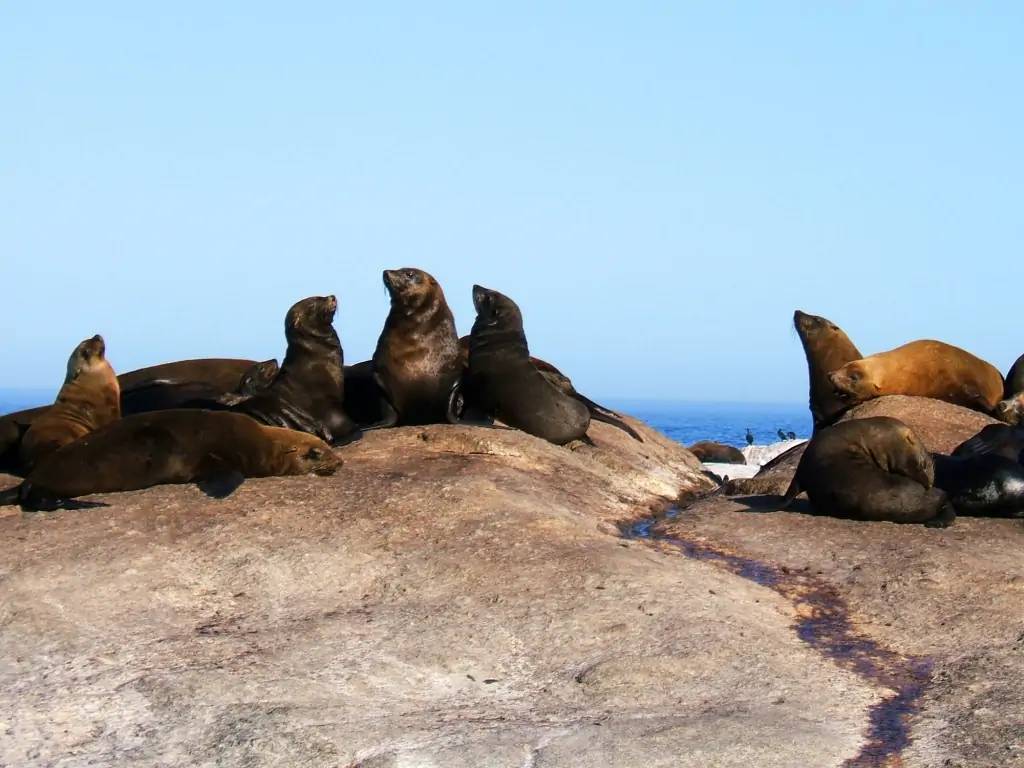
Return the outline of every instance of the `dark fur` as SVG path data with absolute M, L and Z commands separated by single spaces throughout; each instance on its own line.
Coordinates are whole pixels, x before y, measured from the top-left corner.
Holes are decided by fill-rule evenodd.
M 827 374 L 854 360 L 861 359 L 862 355 L 841 329 L 826 318 L 812 315 L 796 310 L 793 317 L 793 322 L 804 349 L 809 374 L 809 404 L 815 430 L 833 423 L 847 410 L 850 404 L 837 394 Z

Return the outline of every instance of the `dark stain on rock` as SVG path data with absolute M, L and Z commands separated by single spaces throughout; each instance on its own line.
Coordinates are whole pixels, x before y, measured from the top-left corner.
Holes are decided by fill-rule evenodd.
M 869 710 L 869 724 L 866 741 L 857 755 L 844 762 L 842 768 L 894 768 L 900 765 L 900 754 L 911 742 L 910 719 L 920 711 L 920 699 L 931 678 L 932 662 L 926 657 L 903 656 L 856 630 L 849 617 L 849 607 L 834 587 L 778 565 L 731 553 L 714 547 L 707 543 L 669 535 L 662 528 L 663 523 L 677 518 L 681 510 L 677 507 L 671 507 L 662 514 L 623 524 L 621 530 L 625 538 L 661 541 L 676 547 L 688 558 L 713 563 L 739 576 L 771 589 L 794 604 L 798 616 L 794 628 L 800 639 L 832 660 L 842 668 L 853 672 L 873 684 L 887 688 L 893 691 Z

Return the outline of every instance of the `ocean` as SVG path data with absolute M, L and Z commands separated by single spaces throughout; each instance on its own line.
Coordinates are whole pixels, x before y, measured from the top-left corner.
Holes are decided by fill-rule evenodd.
M 778 430 L 795 433 L 798 438 L 809 438 L 812 426 L 809 410 L 806 404 L 717 403 L 626 399 L 608 399 L 603 405 L 639 418 L 678 442 L 689 445 L 700 440 L 711 440 L 742 448 L 747 445 L 746 430 L 751 430 L 756 445 L 769 445 L 779 441 Z M 0 414 L 32 407 L 52 402 L 55 393 L 44 390 L 0 389 Z

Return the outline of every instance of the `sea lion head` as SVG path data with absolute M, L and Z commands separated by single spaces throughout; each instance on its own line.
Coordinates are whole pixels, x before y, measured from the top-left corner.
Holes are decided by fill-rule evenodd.
M 70 382 L 82 375 L 95 372 L 108 366 L 105 356 L 105 343 L 103 338 L 98 334 L 81 342 L 72 353 L 68 360 L 66 382 Z
M 238 392 L 247 395 L 253 395 L 265 388 L 273 381 L 279 371 L 279 365 L 275 358 L 255 364 L 243 374 L 239 382 Z
M 383 281 L 389 293 L 393 309 L 398 309 L 405 312 L 410 313 L 426 305 L 434 304 L 439 298 L 443 301 L 443 292 L 437 280 L 427 272 L 416 268 L 406 267 L 403 268 L 383 271 Z
M 1019 393 L 1013 397 L 1000 401 L 996 406 L 994 413 L 995 418 L 1009 425 L 1017 425 L 1024 424 L 1024 393 Z
M 805 313 L 800 310 L 795 310 L 793 317 L 794 326 L 803 341 L 812 340 L 820 336 L 826 336 L 837 333 L 841 333 L 841 329 L 826 318 Z
M 311 336 L 325 338 L 333 337 L 335 333 L 332 325 L 338 305 L 335 295 L 311 297 L 301 300 L 292 306 L 287 313 L 285 323 L 285 332 L 286 338 L 289 342 L 298 336 Z
M 878 396 L 880 389 L 879 385 L 872 380 L 864 360 L 855 360 L 828 374 L 829 379 L 837 395 L 842 399 L 857 402 L 861 402 Z
M 500 328 L 504 330 L 522 330 L 523 326 L 522 314 L 517 304 L 510 298 L 498 292 L 478 285 L 473 285 L 473 300 L 477 315 L 473 330 L 481 330 L 485 328 Z
M 319 438 L 309 434 L 292 430 L 281 429 L 279 433 L 281 442 L 289 465 L 289 473 L 299 475 L 313 474 L 321 476 L 333 475 L 339 466 L 343 463 L 341 458 L 336 455 L 329 445 Z

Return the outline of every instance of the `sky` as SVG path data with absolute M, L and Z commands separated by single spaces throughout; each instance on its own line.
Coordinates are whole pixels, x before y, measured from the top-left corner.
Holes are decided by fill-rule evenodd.
M 439 278 L 463 334 L 473 325 L 471 287 L 476 282 L 512 296 L 523 310 L 531 352 L 558 365 L 592 397 L 793 403 L 807 399 L 806 366 L 791 320 L 794 308 L 830 317 L 867 355 L 924 337 L 964 346 L 1004 371 L 1024 349 L 1020 318 L 1024 216 L 1022 5 L 1008 2 L 517 3 L 498 8 L 486 3 L 179 2 L 6 3 L 0 11 L 0 276 L 1 388 L 59 388 L 68 355 L 81 339 L 101 332 L 117 371 L 189 357 L 283 357 L 283 315 L 298 298 L 335 293 L 341 302 L 336 322 L 348 362 L 370 357 L 389 307 L 381 270 L 416 265 Z

